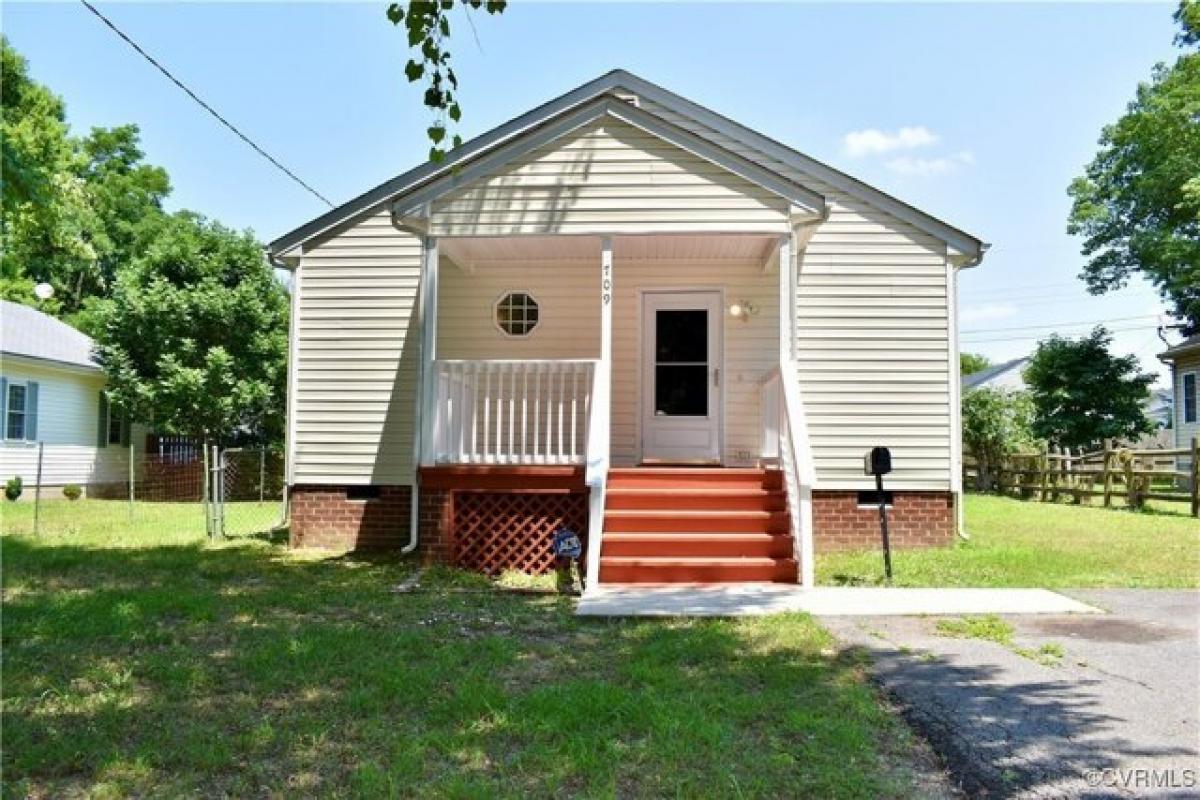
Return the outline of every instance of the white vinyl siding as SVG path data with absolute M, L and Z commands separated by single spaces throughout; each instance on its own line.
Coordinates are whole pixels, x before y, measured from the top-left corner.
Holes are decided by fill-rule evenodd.
M 724 449 L 728 464 L 750 459 L 759 449 L 758 381 L 775 363 L 778 351 L 778 276 L 755 260 L 621 259 L 621 234 L 787 233 L 787 203 L 761 187 L 625 123 L 607 119 L 543 146 L 491 175 L 433 202 L 429 230 L 436 236 L 616 235 L 612 447 L 614 464 L 632 463 L 638 455 L 638 288 L 723 288 L 725 304 L 746 297 L 761 309 L 748 323 L 724 317 Z M 799 258 L 795 304 L 798 371 L 820 490 L 871 488 L 862 471 L 862 455 L 874 444 L 892 447 L 895 472 L 887 478 L 888 488 L 945 490 L 953 487 L 955 404 L 951 302 L 946 244 L 896 218 L 679 115 L 643 103 L 643 108 L 825 196 L 831 210 Z M 394 228 L 384 207 L 305 248 L 298 274 L 293 463 L 297 483 L 404 483 L 410 480 L 417 360 L 413 308 L 420 272 L 421 242 Z M 474 264 L 470 275 L 443 259 L 439 312 L 439 358 L 593 358 L 597 350 L 599 314 L 595 300 L 600 256 L 564 265 Z M 494 324 L 493 305 L 505 291 L 532 290 L 539 303 L 540 323 L 529 337 L 505 337 Z
M 622 261 L 619 248 L 614 253 L 612 448 L 612 461 L 617 466 L 635 464 L 639 453 L 639 401 L 642 352 L 639 346 L 641 322 L 639 291 L 667 289 L 721 290 L 723 294 L 722 318 L 724 355 L 721 380 L 724 414 L 723 460 L 728 465 L 753 463 L 761 449 L 761 416 L 759 408 L 759 381 L 778 363 L 778 274 L 763 271 L 761 262 L 665 261 Z M 730 301 L 748 299 L 758 307 L 758 313 L 744 321 L 733 318 L 727 310 Z
M 419 283 L 422 248 L 420 238 L 393 227 L 388 211 L 382 207 L 305 248 L 295 279 L 299 298 L 295 332 L 295 390 L 292 453 L 293 479 L 296 483 L 373 484 L 408 484 L 413 478 L 414 397 L 417 381 L 419 336 L 414 308 Z
M 5 356 L 2 374 L 9 384 L 36 382 L 38 386 L 37 415 L 37 439 L 44 444 L 42 482 L 45 486 L 59 486 L 71 483 L 85 485 L 126 480 L 128 468 L 128 449 L 121 447 L 98 447 L 100 394 L 104 385 L 102 374 L 55 368 Z M 0 482 L 18 474 L 29 489 L 36 485 L 38 442 L 4 441 L 0 446 Z
M 886 480 L 894 488 L 946 490 L 953 485 L 952 440 L 956 410 L 951 382 L 959 377 L 950 367 L 952 339 L 946 246 L 944 242 L 813 177 L 692 120 L 645 101 L 642 108 L 825 196 L 830 209 L 829 219 L 819 226 L 799 260 L 796 299 L 796 359 L 817 474 L 817 489 L 872 488 L 872 480 L 862 475 L 862 457 L 872 445 L 892 447 L 894 471 Z
M 714 289 L 724 291 L 725 306 L 734 299 L 750 299 L 759 312 L 743 323 L 723 311 L 724 363 L 722 373 L 725 414 L 725 459 L 727 463 L 752 463 L 760 449 L 759 380 L 775 365 L 778 351 L 777 274 L 763 271 L 761 261 L 640 259 L 622 257 L 622 240 L 617 239 L 614 256 L 612 458 L 615 465 L 635 464 L 639 454 L 640 330 L 640 289 Z M 446 359 L 577 359 L 598 358 L 600 317 L 598 287 L 600 263 L 598 247 L 595 260 L 529 264 L 479 264 L 471 275 L 443 260 L 441 267 L 438 353 Z M 503 335 L 491 321 L 491 306 L 504 292 L 535 287 L 540 309 L 540 324 L 530 336 L 517 339 Z
M 433 202 L 431 232 L 437 235 L 586 234 L 729 231 L 786 233 L 786 200 L 699 157 L 625 123 L 608 118 L 529 153 L 491 175 Z
M 1183 355 L 1176 358 L 1173 367 L 1175 447 L 1189 447 L 1193 437 L 1200 438 L 1200 408 L 1197 408 L 1197 416 L 1192 422 L 1186 421 L 1184 375 L 1193 375 L 1197 386 L 1196 392 L 1200 393 L 1200 353 Z
M 816 231 L 799 263 L 796 298 L 796 358 L 819 488 L 870 488 L 874 480 L 863 475 L 863 456 L 872 446 L 883 445 L 892 449 L 894 471 L 886 480 L 892 488 L 948 489 L 952 479 L 953 373 L 950 368 L 950 291 L 944 246 L 896 220 L 866 209 L 849 207 L 845 198 L 838 201 L 829 220 Z

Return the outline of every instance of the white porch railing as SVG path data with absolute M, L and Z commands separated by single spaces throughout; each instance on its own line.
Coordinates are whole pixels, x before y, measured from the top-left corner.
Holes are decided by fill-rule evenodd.
M 565 465 L 584 464 L 587 448 L 588 421 L 592 403 L 594 360 L 439 360 L 434 362 L 436 386 L 434 433 L 434 463 L 448 464 Z
M 811 500 L 815 475 L 809 438 L 796 376 L 796 365 L 789 360 L 782 371 L 777 367 L 771 370 L 760 383 L 760 405 L 762 416 L 762 458 L 778 464 L 783 473 L 787 496 L 794 551 L 799 562 L 801 584 L 807 588 L 814 584 Z

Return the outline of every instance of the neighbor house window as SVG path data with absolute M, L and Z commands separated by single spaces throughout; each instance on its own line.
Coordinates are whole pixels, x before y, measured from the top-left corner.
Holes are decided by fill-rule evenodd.
M 505 333 L 511 336 L 525 336 L 531 333 L 538 323 L 539 319 L 539 307 L 537 301 L 528 292 L 510 292 L 501 297 L 497 302 L 495 308 L 495 321 L 498 327 Z
M 1197 373 L 1186 373 L 1182 377 L 1183 422 L 1187 423 L 1193 423 L 1197 421 L 1198 415 L 1197 380 Z
M 27 411 L 27 386 L 22 383 L 10 382 L 7 387 L 5 431 L 5 438 L 9 439 L 22 440 L 26 439 Z
M 117 412 L 109 405 L 108 411 L 107 434 L 107 443 L 111 445 L 120 445 L 122 442 L 122 420 Z

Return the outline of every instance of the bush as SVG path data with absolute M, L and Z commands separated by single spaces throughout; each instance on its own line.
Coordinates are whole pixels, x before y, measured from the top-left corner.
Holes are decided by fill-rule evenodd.
M 995 471 L 1007 455 L 1020 450 L 1033 448 L 1037 441 L 1032 431 L 1034 415 L 1033 403 L 1026 393 L 987 388 L 970 390 L 962 397 L 962 437 L 965 450 L 975 457 L 978 467 L 976 488 L 982 490 L 990 489 Z
M 76 484 L 68 484 L 63 487 L 62 492 L 67 499 L 73 501 L 78 500 L 82 494 L 82 490 L 80 486 Z
M 23 492 L 23 482 L 20 476 L 14 476 L 8 480 L 5 486 L 5 496 L 10 501 L 17 501 Z

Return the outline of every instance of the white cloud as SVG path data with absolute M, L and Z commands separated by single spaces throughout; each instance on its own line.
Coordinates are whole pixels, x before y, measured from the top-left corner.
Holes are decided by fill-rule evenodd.
M 916 176 L 920 177 L 947 174 L 955 171 L 961 167 L 973 165 L 975 160 L 972 152 L 964 150 L 951 155 L 932 158 L 926 158 L 907 156 L 901 156 L 890 160 L 884 165 L 891 171 L 904 176 Z
M 851 157 L 858 157 L 881 154 L 933 145 L 939 141 L 940 137 L 922 126 L 901 127 L 893 133 L 876 129 L 866 129 L 847 133 L 843 138 L 843 150 Z
M 1017 307 L 1010 303 L 985 303 L 965 306 L 959 313 L 959 322 L 968 323 L 999 320 L 1014 316 L 1018 313 Z

